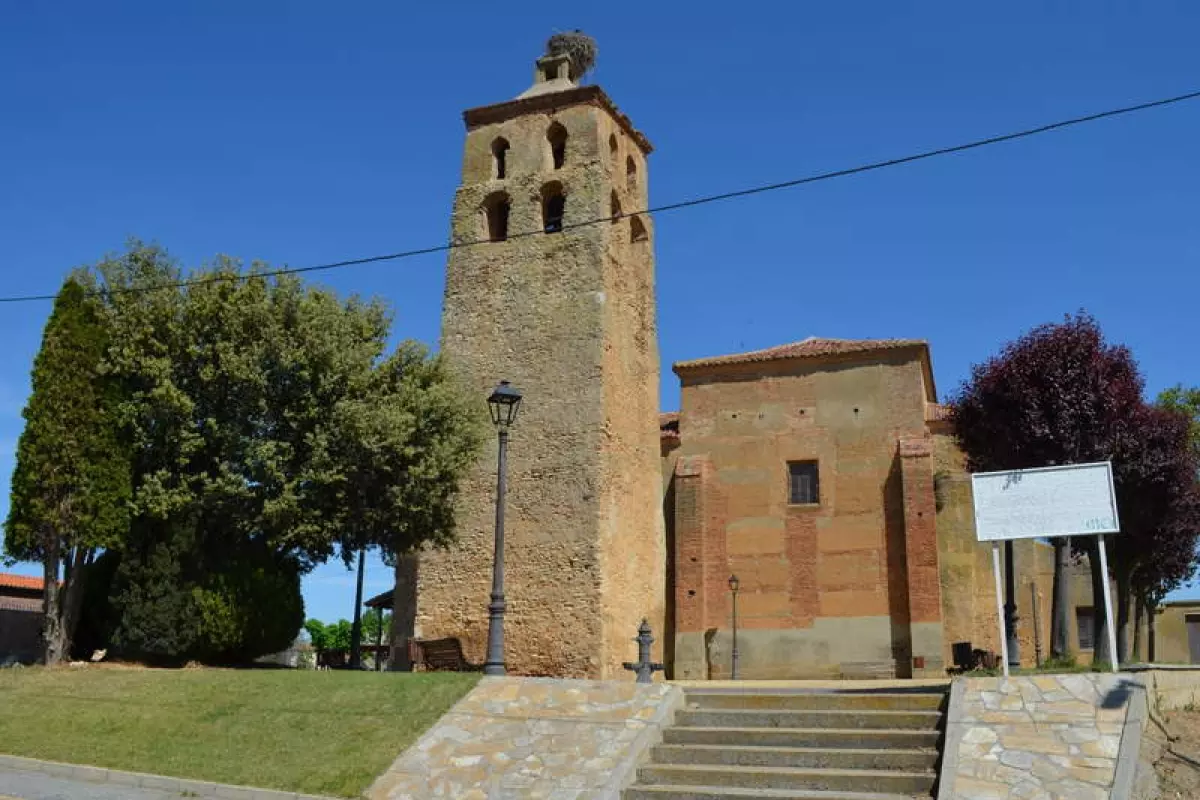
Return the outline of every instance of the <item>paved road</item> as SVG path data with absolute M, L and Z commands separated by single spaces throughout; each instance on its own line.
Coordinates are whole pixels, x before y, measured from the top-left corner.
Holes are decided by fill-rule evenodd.
M 7 771 L 0 768 L 0 800 L 180 800 L 181 796 L 178 792 L 171 792 L 73 780 L 49 776 L 41 773 L 20 771 Z

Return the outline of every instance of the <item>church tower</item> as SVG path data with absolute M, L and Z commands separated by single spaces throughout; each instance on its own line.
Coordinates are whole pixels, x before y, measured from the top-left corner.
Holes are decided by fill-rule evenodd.
M 665 560 L 658 425 L 659 362 L 655 318 L 653 228 L 649 217 L 635 213 L 647 208 L 647 158 L 652 146 L 597 85 L 580 86 L 569 55 L 550 55 L 537 60 L 534 85 L 515 99 L 464 112 L 467 131 L 461 182 L 455 196 L 452 221 L 453 248 L 448 259 L 441 349 L 481 402 L 502 378 L 521 390 L 524 401 L 510 437 L 506 526 L 506 660 L 510 674 L 621 679 L 623 661 L 636 660 L 634 637 L 641 619 L 648 618 L 660 643 L 665 637 Z M 484 662 L 491 575 L 496 459 L 494 438 L 463 486 L 457 511 L 458 543 L 452 550 L 421 554 L 417 579 L 416 635 L 425 638 L 459 636 L 470 661 Z

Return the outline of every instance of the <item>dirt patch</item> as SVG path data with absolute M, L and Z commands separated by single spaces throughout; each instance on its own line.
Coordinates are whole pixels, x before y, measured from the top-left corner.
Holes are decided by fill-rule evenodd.
M 1141 784 L 1135 795 L 1139 800 L 1149 800 L 1154 797 L 1164 800 L 1180 800 L 1200 797 L 1200 710 L 1185 710 L 1165 713 L 1162 726 L 1152 719 L 1146 728 L 1142 743 L 1141 756 L 1142 760 L 1151 764 L 1158 784 L 1156 793 L 1147 786 Z

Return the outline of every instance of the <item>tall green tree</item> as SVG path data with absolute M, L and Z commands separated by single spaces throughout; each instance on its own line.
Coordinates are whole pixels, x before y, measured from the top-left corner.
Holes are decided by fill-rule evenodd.
M 241 581 L 223 579 L 251 561 L 282 590 L 298 583 L 292 579 L 333 556 L 372 547 L 413 549 L 453 538 L 452 515 L 445 508 L 478 438 L 447 370 L 416 345 L 405 344 L 389 354 L 390 312 L 381 302 L 345 299 L 289 276 L 270 276 L 268 266 L 224 258 L 187 275 L 164 250 L 135 243 L 127 252 L 104 261 L 86 274 L 100 296 L 112 337 L 105 363 L 130 391 L 123 409 L 129 422 L 134 452 L 132 514 L 128 542 L 113 580 L 114 642 L 127 653 L 170 658 L 202 657 L 222 641 L 221 652 L 253 656 L 226 636 L 230 631 L 275 628 L 274 618 L 215 627 L 237 597 L 248 598 Z M 263 609 L 285 611 L 296 632 L 302 621 L 290 600 Z
M 300 627 L 298 576 L 335 553 L 339 534 L 331 512 L 311 490 L 314 481 L 312 441 L 322 438 L 335 404 L 344 396 L 367 390 L 376 364 L 384 357 L 390 317 L 382 303 L 340 299 L 291 277 L 269 278 L 226 258 L 188 275 L 161 249 L 135 245 L 128 252 L 102 262 L 91 272 L 115 336 L 108 355 L 110 367 L 131 388 L 128 411 L 135 448 L 133 510 L 130 543 L 114 578 L 112 596 L 117 619 L 113 643 L 124 653 L 166 660 L 248 658 L 280 648 L 260 635 L 241 644 L 229 638 L 234 631 L 275 630 L 287 618 L 293 629 L 276 637 L 286 645 Z M 241 587 L 248 562 L 288 598 L 234 612 L 250 595 Z M 187 276 L 191 286 L 177 286 Z
M 373 371 L 366 391 L 344 397 L 335 407 L 325 437 L 317 441 L 313 483 L 323 496 L 322 506 L 331 509 L 346 562 L 364 548 L 378 548 L 386 562 L 395 569 L 397 585 L 402 580 L 403 560 L 425 546 L 446 547 L 455 540 L 454 507 L 461 479 L 478 456 L 482 441 L 485 410 L 465 395 L 442 357 L 431 357 L 422 345 L 406 341 Z M 403 599 L 397 591 L 394 614 L 404 614 Z M 361 645 L 361 625 L 355 627 L 354 649 Z
M 315 619 L 309 619 L 304 624 L 304 630 L 308 634 L 310 642 L 317 651 L 338 650 L 346 650 L 350 649 L 351 623 L 347 620 L 341 619 L 336 622 L 327 624 Z
M 131 450 L 121 421 L 122 381 L 102 367 L 112 337 L 99 304 L 78 280 L 68 279 L 57 296 L 32 373 L 32 394 L 24 411 L 25 426 L 18 443 L 9 515 L 5 525 L 4 547 L 9 558 L 41 561 L 45 583 L 44 657 L 47 664 L 56 664 L 68 657 L 79 616 L 85 573 L 101 549 L 122 548 L 128 528 L 131 491 Z

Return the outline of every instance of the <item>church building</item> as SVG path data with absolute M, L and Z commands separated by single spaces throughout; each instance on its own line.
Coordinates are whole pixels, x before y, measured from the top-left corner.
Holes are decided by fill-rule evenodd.
M 678 413 L 658 413 L 660 371 L 655 314 L 653 221 L 647 216 L 650 143 L 599 86 L 583 85 L 569 55 L 551 54 L 537 60 L 533 86 L 513 99 L 467 111 L 462 177 L 454 199 L 445 297 L 440 348 L 471 390 L 483 398 L 499 380 L 510 380 L 525 396 L 510 444 L 505 545 L 506 659 L 509 673 L 610 679 L 629 678 L 621 663 L 637 658 L 633 638 L 643 618 L 650 623 L 669 676 L 684 679 L 726 678 L 731 670 L 734 595 L 729 579 L 737 577 L 740 678 L 932 676 L 945 674 L 954 644 L 996 650 L 995 602 L 987 550 L 974 542 L 967 477 L 938 403 L 928 344 L 914 339 L 855 341 L 813 338 L 759 351 L 675 363 L 683 400 Z M 496 455 L 490 447 L 462 487 L 457 514 L 458 544 L 449 550 L 423 552 L 395 599 L 401 633 L 420 638 L 456 637 L 470 662 L 484 662 L 492 572 Z M 1035 553 L 1034 543 L 1022 543 L 1020 559 Z

